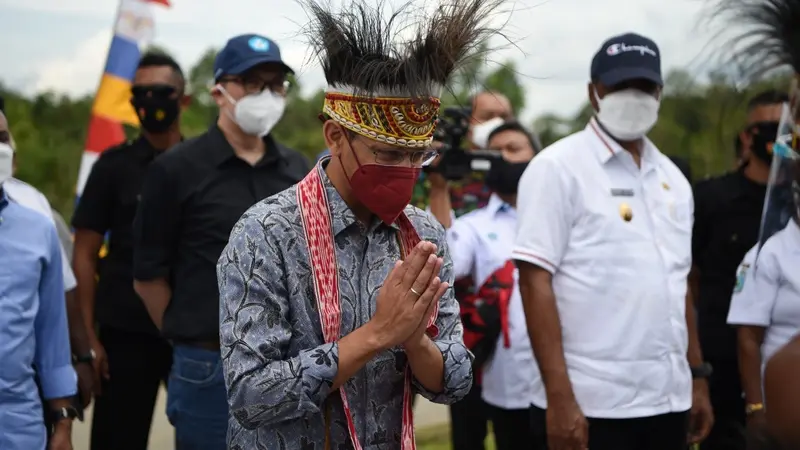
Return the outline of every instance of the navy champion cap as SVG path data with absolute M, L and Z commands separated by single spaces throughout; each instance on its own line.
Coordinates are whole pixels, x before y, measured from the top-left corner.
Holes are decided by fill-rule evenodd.
M 661 71 L 660 51 L 655 42 L 643 36 L 633 33 L 628 33 L 608 39 L 593 58 L 591 65 L 591 80 L 600 82 L 607 86 L 613 86 L 623 82 L 638 79 L 644 79 L 655 83 L 660 86 L 664 86 Z
M 239 75 L 258 65 L 266 63 L 275 63 L 283 66 L 287 73 L 295 73 L 292 69 L 282 61 L 279 45 L 264 36 L 252 34 L 247 34 L 231 38 L 217 55 L 214 64 L 214 79 L 216 80 L 225 75 Z

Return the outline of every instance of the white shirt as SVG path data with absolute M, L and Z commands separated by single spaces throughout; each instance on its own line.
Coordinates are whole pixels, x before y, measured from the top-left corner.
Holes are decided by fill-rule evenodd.
M 11 201 L 43 214 L 51 220 L 55 224 L 51 207 L 46 197 L 42 193 L 32 186 L 22 181 L 15 178 L 10 178 L 4 182 L 2 186 Z M 77 284 L 71 265 L 62 246 L 61 257 L 62 255 L 62 268 L 65 292 L 69 291 L 75 288 Z
M 520 182 L 518 198 L 519 227 L 512 257 L 541 267 L 553 274 L 552 284 L 560 317 L 565 358 L 571 383 L 581 409 L 588 418 L 634 418 L 689 410 L 691 406 L 692 378 L 687 359 L 688 339 L 685 316 L 685 302 L 688 275 L 691 264 L 691 236 L 693 221 L 693 203 L 691 187 L 679 168 L 646 139 L 639 169 L 631 155 L 600 129 L 593 118 L 585 129 L 557 142 L 538 155 L 527 168 Z M 541 382 L 535 386 L 534 405 L 546 409 L 545 387 Z M 633 213 L 630 222 L 623 219 L 623 208 Z
M 729 324 L 764 327 L 766 331 L 762 345 L 762 371 L 770 357 L 800 332 L 800 274 L 798 270 L 800 263 L 800 229 L 794 220 L 790 220 L 786 227 L 768 239 L 759 252 L 756 247 L 750 250 L 743 260 L 740 269 L 741 282 L 737 279 L 737 286 L 733 293 L 727 320 Z
M 493 273 L 504 266 L 510 260 L 517 223 L 517 212 L 494 194 L 486 207 L 471 212 L 454 221 L 452 227 L 447 230 L 448 245 L 453 262 L 456 279 L 471 276 L 476 287 L 481 287 Z M 482 397 L 488 404 L 505 409 L 528 409 L 533 399 L 534 363 L 520 294 L 517 282 L 519 274 L 514 269 L 514 286 L 508 307 L 509 348 L 505 347 L 502 334 L 498 340 L 492 357 L 483 368 L 482 379 Z

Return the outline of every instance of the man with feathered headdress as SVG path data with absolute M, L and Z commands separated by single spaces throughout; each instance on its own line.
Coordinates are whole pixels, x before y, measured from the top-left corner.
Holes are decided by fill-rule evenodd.
M 739 364 L 749 428 L 754 431 L 763 426 L 776 442 L 775 448 L 798 448 L 800 437 L 796 427 L 800 408 L 793 400 L 797 397 L 786 376 L 770 376 L 771 358 L 778 358 L 776 350 L 787 344 L 800 327 L 800 305 L 797 293 L 800 289 L 800 278 L 796 269 L 800 261 L 795 246 L 800 235 L 800 112 L 800 0 L 715 0 L 713 16 L 721 20 L 725 31 L 735 26 L 743 31 L 725 48 L 734 48 L 730 61 L 742 66 L 745 77 L 751 80 L 777 74 L 788 66 L 794 73 L 788 101 L 784 104 L 774 144 L 769 149 L 773 156 L 764 205 L 758 242 L 750 253 L 753 263 L 733 300 L 727 322 L 738 327 Z
M 453 271 L 443 228 L 427 213 L 407 205 L 421 168 L 437 156 L 430 146 L 440 104 L 439 95 L 449 76 L 490 32 L 486 21 L 501 0 L 446 0 L 402 47 L 393 44 L 402 10 L 385 19 L 380 7 L 368 7 L 365 0 L 353 0 L 334 13 L 312 0 L 302 1 L 312 21 L 308 33 L 321 60 L 329 86 L 322 108 L 322 131 L 332 156 L 323 158 L 301 183 L 252 207 L 237 223 L 218 264 L 222 356 L 231 413 L 228 438 L 230 448 L 353 449 L 415 449 L 411 396 L 417 392 L 437 403 L 453 403 L 466 395 L 472 382 L 471 355 L 463 344 L 458 305 L 452 294 Z

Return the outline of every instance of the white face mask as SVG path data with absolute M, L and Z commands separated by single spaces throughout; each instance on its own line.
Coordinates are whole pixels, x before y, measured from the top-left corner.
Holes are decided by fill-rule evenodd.
M 628 89 L 610 93 L 601 99 L 594 93 L 599 109 L 596 115 L 598 120 L 610 135 L 622 141 L 630 141 L 642 138 L 653 128 L 657 121 L 660 104 L 660 100 L 651 95 L 636 89 Z
M 493 118 L 493 119 L 477 124 L 472 127 L 472 143 L 478 148 L 483 149 L 487 148 L 489 135 L 498 127 L 504 123 L 503 118 Z
M 217 86 L 223 94 L 234 107 L 234 112 L 231 117 L 239 126 L 243 131 L 249 135 L 262 137 L 270 133 L 273 128 L 280 120 L 285 110 L 286 102 L 285 97 L 266 89 L 260 93 L 248 95 L 238 100 L 234 100 L 226 91 L 222 86 Z
M 13 170 L 13 157 L 14 153 L 13 149 L 9 145 L 4 143 L 0 143 L 0 185 L 2 185 L 7 179 L 11 178 Z

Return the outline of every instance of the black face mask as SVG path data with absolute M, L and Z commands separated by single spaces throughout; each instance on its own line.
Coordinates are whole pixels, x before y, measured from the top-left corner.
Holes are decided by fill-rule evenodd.
M 161 133 L 166 131 L 174 124 L 178 117 L 180 110 L 179 99 L 168 98 L 157 96 L 135 96 L 131 99 L 131 103 L 135 110 L 143 129 L 152 133 Z
M 496 193 L 503 195 L 513 195 L 517 193 L 519 182 L 524 171 L 528 167 L 529 161 L 518 163 L 513 163 L 502 160 L 493 161 L 490 169 L 486 176 L 485 182 L 490 189 Z
M 777 136 L 779 125 L 777 122 L 757 122 L 748 127 L 748 132 L 752 137 L 751 152 L 759 159 L 768 163 L 771 163 L 773 155 L 772 147 Z

